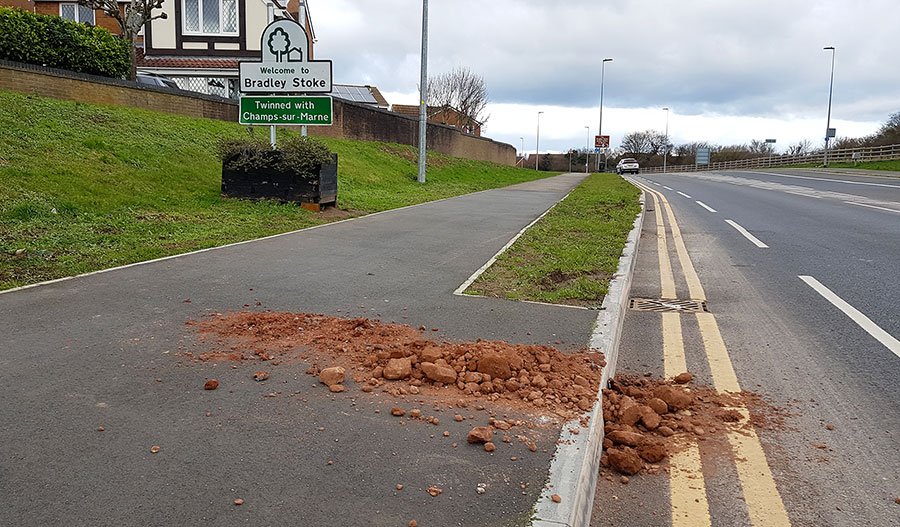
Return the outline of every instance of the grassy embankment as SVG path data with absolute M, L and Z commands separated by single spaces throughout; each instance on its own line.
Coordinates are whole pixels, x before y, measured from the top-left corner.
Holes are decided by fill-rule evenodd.
M 877 161 L 871 161 L 856 163 L 849 162 L 843 163 L 829 163 L 829 168 L 857 169 L 864 170 L 895 171 L 900 172 L 900 160 L 881 160 Z M 783 168 L 821 168 L 820 164 L 806 164 L 802 165 L 795 165 Z
M 599 308 L 608 290 L 609 281 L 616 271 L 628 234 L 640 209 L 639 191 L 616 174 L 593 174 L 520 238 L 482 275 L 470 287 L 465 293 L 470 294 Z
M 0 91 L 0 289 L 47 280 L 308 227 L 345 217 L 349 214 L 313 214 L 293 204 L 225 199 L 220 196 L 221 164 L 215 155 L 215 147 L 220 138 L 248 135 L 248 128 L 234 123 L 192 118 L 138 109 L 77 103 Z M 428 184 L 416 183 L 415 147 L 334 139 L 323 139 L 339 157 L 339 208 L 354 214 L 379 211 L 536 179 L 550 174 L 429 153 Z M 279 130 L 281 138 L 297 131 Z M 268 130 L 256 129 L 256 135 L 265 136 Z

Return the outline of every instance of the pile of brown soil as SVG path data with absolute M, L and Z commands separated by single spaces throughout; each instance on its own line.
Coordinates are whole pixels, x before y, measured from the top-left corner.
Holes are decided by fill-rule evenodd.
M 365 318 L 345 319 L 332 316 L 298 313 L 241 312 L 211 315 L 202 320 L 187 322 L 200 332 L 203 338 L 215 337 L 220 350 L 198 354 L 183 353 L 198 361 L 228 360 L 237 361 L 264 361 L 274 366 L 286 361 L 305 360 L 314 364 L 306 373 L 317 376 L 321 368 L 343 365 L 365 392 L 379 389 L 394 395 L 430 395 L 457 400 L 488 400 L 506 404 L 518 409 L 570 418 L 589 410 L 595 402 L 605 361 L 601 353 L 588 351 L 565 353 L 551 346 L 511 344 L 503 341 L 437 342 L 426 338 L 428 331 L 423 326 L 417 330 L 407 325 L 389 324 Z
M 633 475 L 643 471 L 657 473 L 662 471 L 657 464 L 688 442 L 724 435 L 726 431 L 756 426 L 763 427 L 780 419 L 777 410 L 769 406 L 757 395 L 751 392 L 721 393 L 711 387 L 688 385 L 692 376 L 688 374 L 682 374 L 673 381 L 617 375 L 611 382 L 611 389 L 603 389 L 603 407 L 605 426 L 604 454 L 600 463 L 623 474 Z M 742 409 L 750 411 L 750 420 L 743 419 Z M 770 415 L 777 418 L 770 420 Z

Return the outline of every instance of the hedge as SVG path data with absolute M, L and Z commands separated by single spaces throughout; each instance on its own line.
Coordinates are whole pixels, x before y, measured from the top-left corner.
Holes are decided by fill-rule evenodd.
M 47 66 L 88 74 L 119 78 L 128 74 L 131 62 L 130 43 L 99 27 L 91 27 L 55 16 L 34 14 L 20 9 L 0 7 L 0 59 Z

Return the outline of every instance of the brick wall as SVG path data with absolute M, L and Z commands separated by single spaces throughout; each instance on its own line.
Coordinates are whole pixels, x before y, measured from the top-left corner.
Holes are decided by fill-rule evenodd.
M 143 85 L 121 80 L 73 73 L 60 70 L 0 61 L 0 89 L 82 102 L 136 107 L 190 116 L 236 122 L 238 115 L 237 101 L 170 89 Z M 334 125 L 330 127 L 309 127 L 309 134 L 367 141 L 388 142 L 418 146 L 418 123 L 416 119 L 362 105 L 334 99 Z M 452 156 L 494 162 L 511 166 L 515 164 L 516 147 L 485 138 L 467 135 L 450 126 L 438 124 L 428 124 L 428 149 Z
M 95 24 L 99 27 L 105 28 L 115 35 L 120 34 L 120 27 L 117 21 L 113 18 L 108 16 L 101 10 L 95 10 Z M 72 0 L 69 2 L 38 2 L 34 3 L 34 12 L 38 14 L 60 16 L 60 3 L 77 3 L 77 0 Z M 124 9 L 124 6 L 120 6 L 120 9 Z

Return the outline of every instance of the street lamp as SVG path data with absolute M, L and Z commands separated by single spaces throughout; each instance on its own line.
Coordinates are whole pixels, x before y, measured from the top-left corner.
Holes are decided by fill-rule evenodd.
M 428 0 L 423 0 L 422 36 L 421 49 L 420 84 L 419 138 L 418 175 L 416 180 L 420 183 L 426 182 L 427 119 L 427 54 L 428 32 Z
M 832 50 L 832 57 L 831 76 L 829 92 L 828 113 L 826 129 L 825 146 L 825 150 L 823 163 L 824 167 L 827 167 L 828 161 L 828 153 L 831 131 L 830 123 L 832 102 L 834 71 L 835 55 L 835 46 L 824 47 L 823 50 Z
M 537 172 L 538 168 L 539 149 L 540 129 L 540 115 L 545 112 L 539 111 L 537 114 L 537 125 L 536 146 L 536 150 L 535 169 Z
M 520 137 L 521 143 L 521 147 L 520 151 L 523 156 L 524 156 L 524 137 Z
M 665 133 L 664 156 L 664 164 L 663 171 L 666 172 L 667 168 L 667 161 L 668 139 L 668 135 L 669 113 L 669 108 L 667 107 L 661 108 L 666 111 L 666 126 Z
M 590 145 L 589 147 L 590 141 L 590 131 L 589 126 L 585 126 L 586 132 L 586 152 L 585 169 L 585 173 L 589 172 L 588 171 L 589 159 Z
M 606 58 L 602 60 L 601 67 L 601 86 L 600 109 L 600 116 L 598 130 L 598 135 L 602 137 L 602 127 L 603 105 L 604 84 L 605 68 L 605 63 L 613 61 L 613 58 Z M 600 157 L 598 153 L 597 162 L 598 172 L 600 169 Z M 604 154 L 604 170 L 605 172 L 606 157 Z

